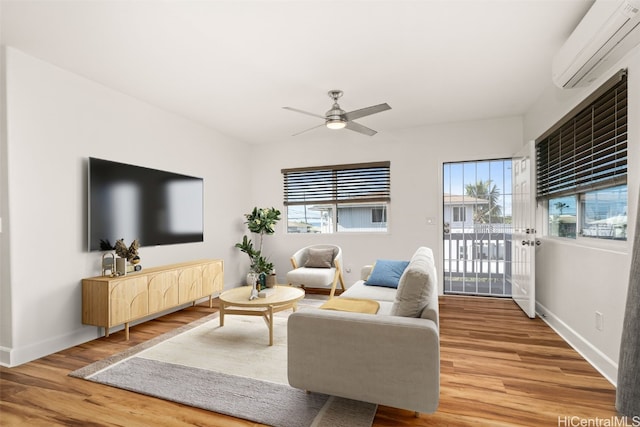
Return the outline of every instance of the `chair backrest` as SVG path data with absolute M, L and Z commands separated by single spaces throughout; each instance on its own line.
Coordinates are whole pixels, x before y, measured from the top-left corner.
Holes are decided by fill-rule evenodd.
M 332 266 L 335 266 L 337 260 L 341 271 L 342 267 L 342 252 L 340 247 L 336 245 L 326 244 L 319 244 L 317 245 L 311 245 L 300 249 L 293 254 L 292 258 L 295 259 L 296 265 L 299 267 L 304 267 L 305 264 L 308 257 L 308 253 L 310 248 L 319 249 L 333 249 L 334 253 L 332 264 Z

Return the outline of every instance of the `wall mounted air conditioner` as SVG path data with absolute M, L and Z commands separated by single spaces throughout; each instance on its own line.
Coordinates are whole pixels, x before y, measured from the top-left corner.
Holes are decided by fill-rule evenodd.
M 585 16 L 553 59 L 552 68 L 552 77 L 555 84 L 560 87 L 567 88 L 586 86 L 595 80 L 608 70 L 634 47 L 640 43 L 640 0 L 596 0 Z

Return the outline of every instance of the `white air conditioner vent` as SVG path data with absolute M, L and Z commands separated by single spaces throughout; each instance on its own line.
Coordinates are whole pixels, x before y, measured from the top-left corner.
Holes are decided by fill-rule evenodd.
M 640 0 L 596 0 L 592 6 L 554 58 L 552 66 L 552 77 L 555 84 L 560 87 L 570 88 L 588 85 L 606 72 L 627 53 L 640 43 Z

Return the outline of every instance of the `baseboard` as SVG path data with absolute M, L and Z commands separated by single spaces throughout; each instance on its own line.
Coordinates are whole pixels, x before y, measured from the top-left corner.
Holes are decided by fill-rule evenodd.
M 58 352 L 102 337 L 104 336 L 104 329 L 101 327 L 87 325 L 68 333 L 42 341 L 23 347 L 16 347 L 10 348 L 4 347 L 0 347 L 0 365 L 4 367 L 14 367 Z M 130 327 L 132 328 L 139 324 L 191 306 L 193 304 L 189 303 L 183 305 L 165 310 L 131 322 Z M 110 328 L 110 334 L 120 331 L 124 329 L 124 325 L 118 325 Z M 203 298 L 196 301 L 196 304 L 204 303 L 208 303 L 208 298 Z
M 5 367 L 14 367 L 55 353 L 84 343 L 100 337 L 99 328 L 87 326 L 69 333 L 32 344 L 24 347 L 0 348 L 0 364 Z
M 602 352 L 553 313 L 541 304 L 536 301 L 536 312 L 542 320 L 560 336 L 612 384 L 616 387 L 617 381 L 618 364 Z
M 0 366 L 7 367 L 11 366 L 10 365 L 10 359 L 11 349 L 6 347 L 0 347 Z

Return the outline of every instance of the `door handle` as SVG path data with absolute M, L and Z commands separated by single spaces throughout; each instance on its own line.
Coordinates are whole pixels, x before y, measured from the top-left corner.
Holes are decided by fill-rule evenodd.
M 526 240 L 523 240 L 522 243 L 523 246 L 527 246 L 530 245 L 530 242 Z

